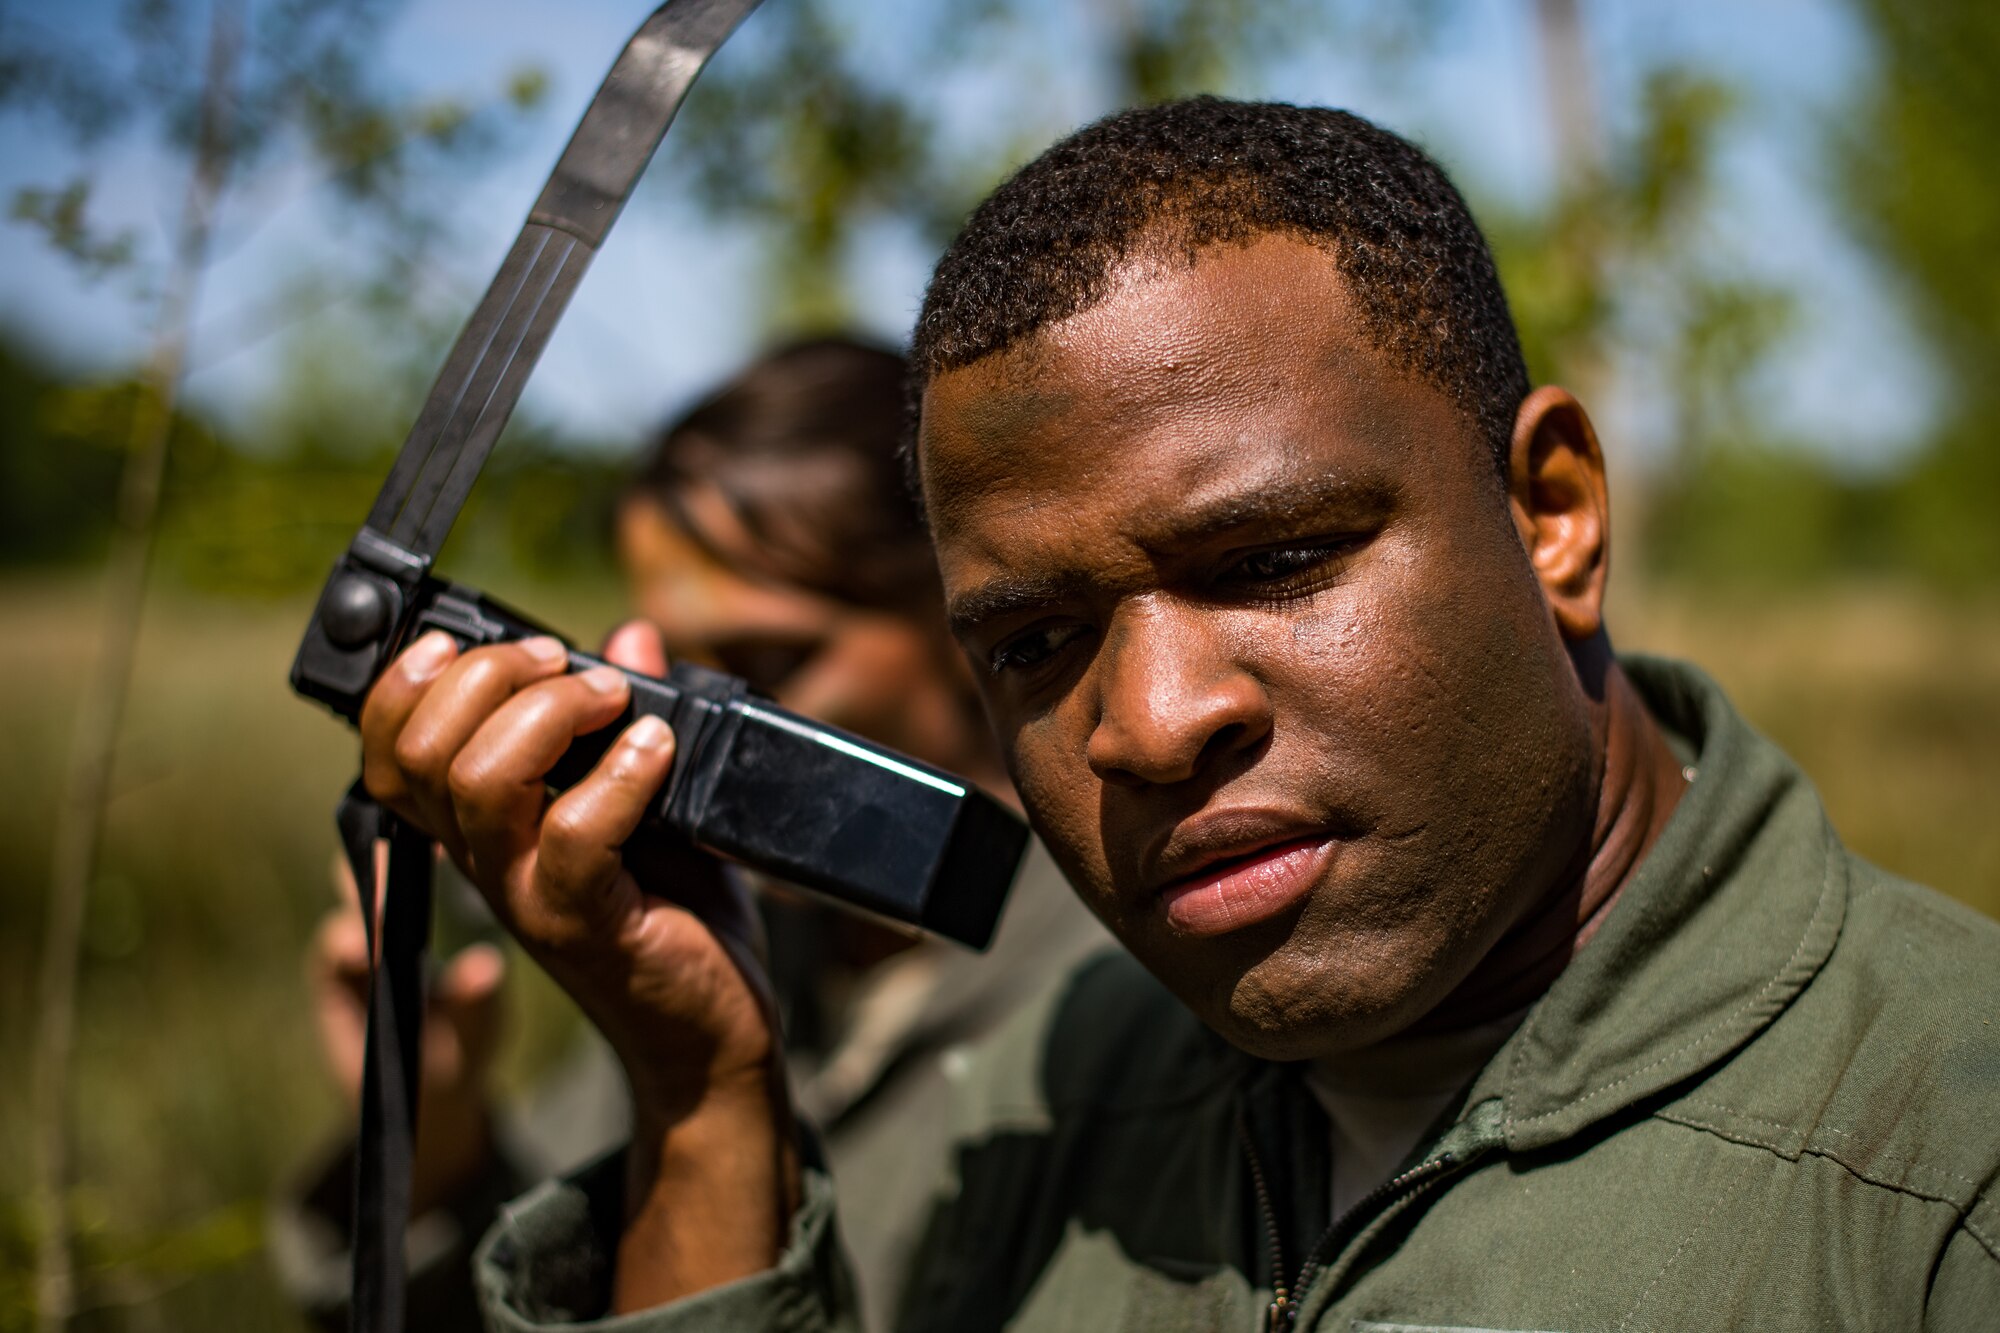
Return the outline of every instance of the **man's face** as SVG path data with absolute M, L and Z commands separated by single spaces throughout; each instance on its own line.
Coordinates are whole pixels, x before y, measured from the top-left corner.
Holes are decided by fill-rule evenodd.
M 1522 545 L 1484 442 L 1441 393 L 1395 368 L 1367 341 L 1330 255 L 1293 239 L 1269 235 L 1243 247 L 1214 247 L 1190 267 L 1128 265 L 1109 298 L 1004 352 L 934 379 L 924 397 L 920 445 L 925 489 L 954 627 L 974 662 L 1015 781 L 1035 823 L 1085 900 L 1143 963 L 1223 1036 L 1265 1058 L 1302 1059 L 1367 1045 L 1407 1026 L 1442 1001 L 1521 914 L 1573 868 L 1589 837 L 1593 759 L 1587 704 Z
M 967 724 L 961 670 L 933 620 L 845 603 L 771 574 L 753 573 L 764 563 L 756 541 L 718 492 L 695 487 L 680 498 L 688 520 L 701 525 L 703 541 L 696 542 L 662 506 L 644 498 L 627 500 L 618 517 L 618 546 L 634 609 L 659 628 L 668 657 L 726 670 L 795 711 L 938 763 L 954 762 Z

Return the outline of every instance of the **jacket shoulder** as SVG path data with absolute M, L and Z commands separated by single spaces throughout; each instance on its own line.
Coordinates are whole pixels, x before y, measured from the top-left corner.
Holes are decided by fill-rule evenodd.
M 1663 1113 L 1667 1117 L 1768 1148 L 1794 1160 L 1805 1153 L 1829 1159 L 1863 1182 L 1952 1206 L 1995 1258 L 2000 1258 L 2000 1123 L 1992 1109 L 2000 1104 L 2000 924 L 1927 888 L 1902 880 L 1844 852 L 1851 891 L 1838 943 L 1817 976 L 1759 1038 Z

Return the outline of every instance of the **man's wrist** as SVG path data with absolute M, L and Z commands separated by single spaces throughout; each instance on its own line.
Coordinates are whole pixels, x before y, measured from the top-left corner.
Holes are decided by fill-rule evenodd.
M 626 1167 L 626 1227 L 619 1244 L 612 1308 L 620 1313 L 664 1304 L 768 1269 L 779 1259 L 800 1194 L 799 1158 L 779 1086 L 766 1082 L 713 1091 L 689 1110 L 638 1105 Z

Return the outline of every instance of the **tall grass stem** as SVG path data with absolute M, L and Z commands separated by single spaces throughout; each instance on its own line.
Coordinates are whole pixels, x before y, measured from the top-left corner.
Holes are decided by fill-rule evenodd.
M 88 896 L 101 842 L 112 771 L 136 657 L 174 415 L 216 209 L 229 173 L 234 84 L 242 30 L 241 0 L 218 0 L 213 9 L 195 158 L 159 310 L 154 340 L 133 410 L 130 447 L 121 478 L 117 525 L 107 563 L 100 651 L 78 708 L 61 801 L 57 811 L 43 950 L 38 981 L 34 1063 L 37 1227 L 36 1308 L 41 1333 L 62 1333 L 78 1306 L 68 1198 L 71 1174 L 71 1079 L 80 953 Z

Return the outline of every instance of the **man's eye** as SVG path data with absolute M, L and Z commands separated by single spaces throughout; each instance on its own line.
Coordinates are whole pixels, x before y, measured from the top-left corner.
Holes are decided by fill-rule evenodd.
M 1278 584 L 1309 574 L 1339 560 L 1347 552 L 1349 543 L 1334 541 L 1295 546 L 1278 547 L 1252 553 L 1244 557 L 1225 572 L 1225 582 L 1254 585 Z
M 1084 627 L 1077 625 L 1066 625 L 1029 631 L 1006 641 L 994 650 L 990 659 L 990 668 L 996 675 L 1009 670 L 1031 669 L 1044 663 L 1084 633 Z

